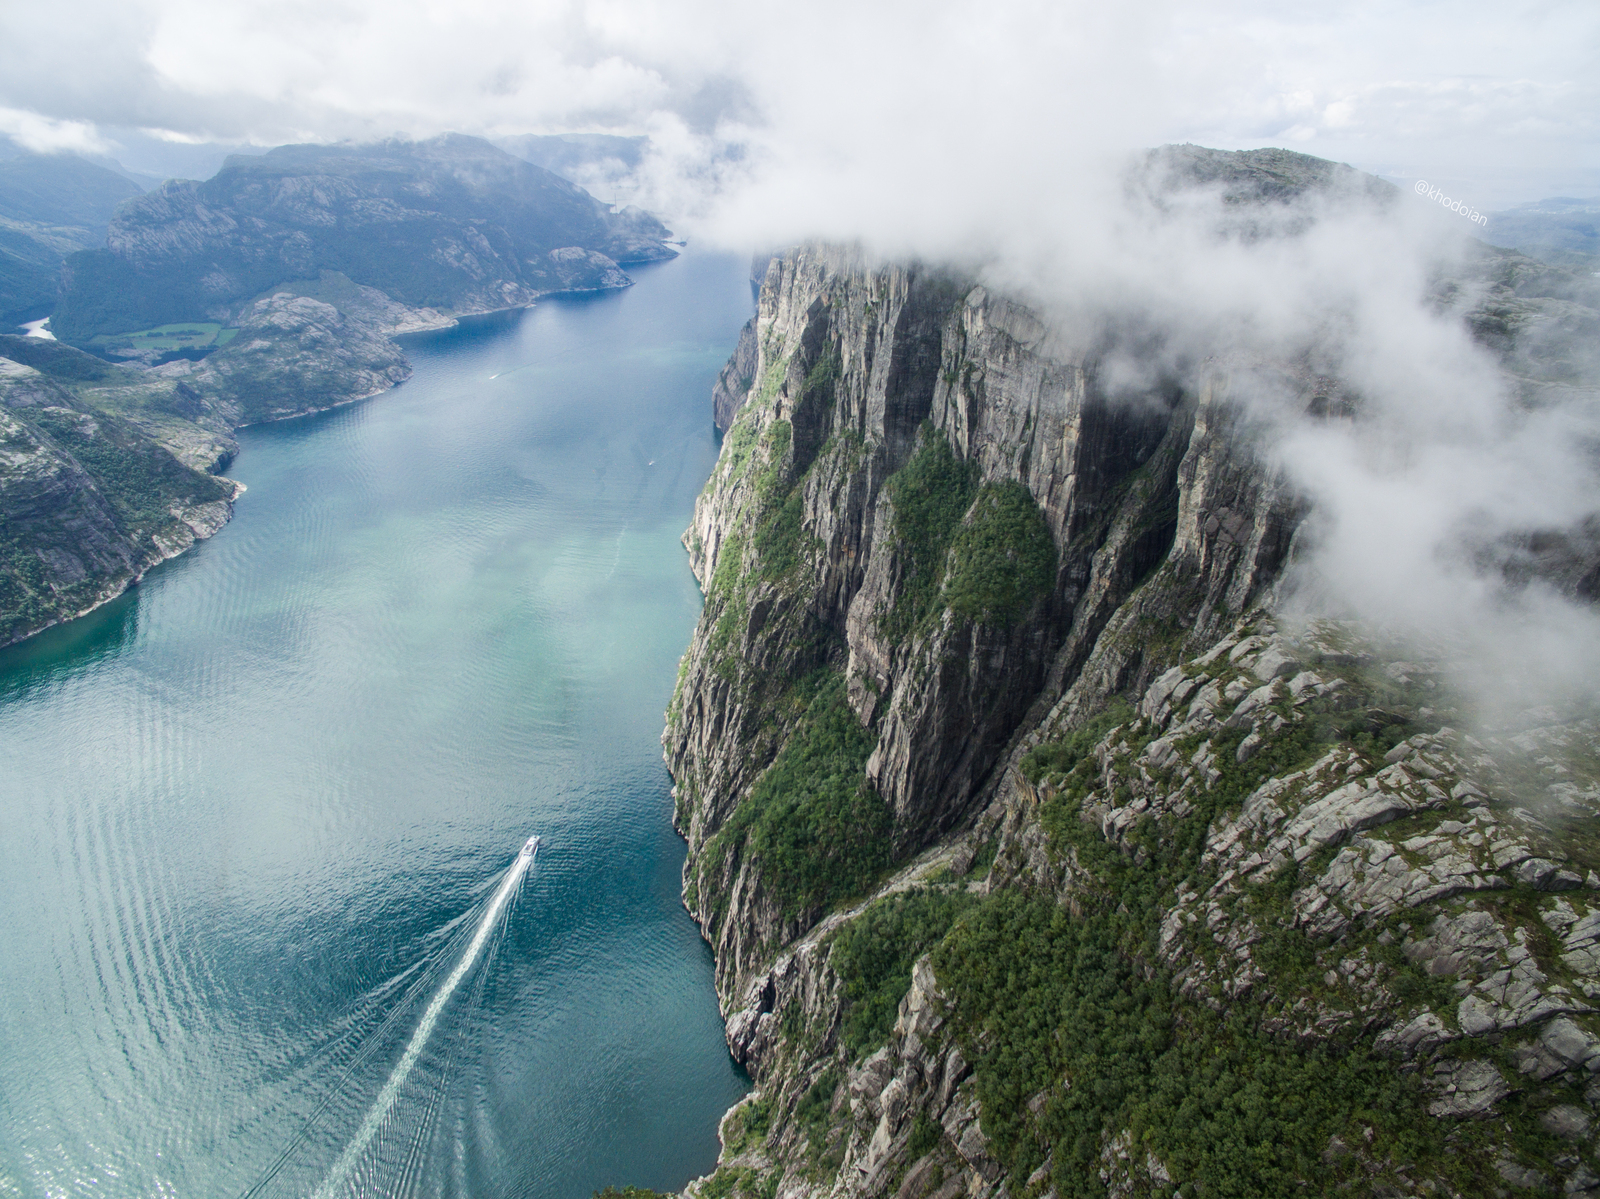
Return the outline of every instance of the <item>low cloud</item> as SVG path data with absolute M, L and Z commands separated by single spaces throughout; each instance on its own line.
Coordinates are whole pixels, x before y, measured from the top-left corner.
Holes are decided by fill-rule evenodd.
M 1228 148 L 1276 143 L 1457 189 L 1481 211 L 1542 194 L 1600 188 L 1600 83 L 1591 67 L 1600 14 L 1582 2 L 1287 9 L 1263 0 L 1215 0 L 1201 7 L 1160 0 L 1124 5 L 1003 0 L 977 8 L 944 0 L 763 6 L 726 0 L 549 0 L 438 5 L 417 0 L 347 0 L 334 6 L 297 0 L 246 0 L 222 6 L 191 0 L 83 0 L 67 20 L 46 5 L 8 5 L 0 19 L 0 104 L 55 121 L 138 128 L 260 144 L 462 131 L 492 136 L 581 130 L 635 133 L 674 119 L 711 143 L 701 161 L 724 159 L 735 144 L 772 165 L 802 170 L 824 190 L 874 173 L 863 153 L 897 161 L 899 140 L 932 150 L 947 178 L 979 163 L 999 190 L 1108 140 L 1128 147 L 1186 140 Z
M 27 150 L 37 153 L 103 153 L 110 143 L 88 122 L 50 119 L 28 110 L 0 107 L 0 134 Z
M 1274 144 L 1437 185 L 1481 211 L 1550 193 L 1600 193 L 1600 83 L 1591 67 L 1600 10 L 1584 3 L 1288 9 L 1259 0 L 1193 6 L 1158 0 L 1132 6 L 1011 0 L 978 7 L 941 0 L 822 0 L 803 6 L 609 0 L 439 5 L 413 0 L 213 4 L 190 0 L 89 0 L 69 23 L 42 6 L 9 6 L 0 24 L 0 127 L 30 149 L 100 149 L 105 126 L 259 143 L 429 135 L 450 129 L 491 136 L 572 131 L 649 133 L 652 147 L 641 169 L 607 196 L 653 207 L 690 238 L 741 249 L 819 237 L 862 242 L 883 255 L 955 260 L 1032 299 L 1069 331 L 1124 325 L 1152 331 L 1161 370 L 1188 371 L 1218 352 L 1319 365 L 1360 397 L 1360 421 L 1316 421 L 1265 374 L 1250 394 L 1269 456 L 1317 503 L 1304 566 L 1325 599 L 1410 630 L 1472 644 L 1475 678 L 1495 679 L 1508 659 L 1561 695 L 1593 695 L 1600 659 L 1594 612 L 1541 584 L 1513 585 L 1495 555 L 1535 530 L 1573 528 L 1595 505 L 1597 424 L 1593 391 L 1547 392 L 1532 406 L 1462 327 L 1461 311 L 1429 295 L 1435 278 L 1467 263 L 1459 218 L 1406 195 L 1387 205 L 1318 202 L 1276 212 L 1282 227 L 1228 230 L 1229 208 L 1204 188 L 1154 201 L 1129 185 L 1128 164 L 1139 148 L 1184 140 L 1232 149 Z M 1130 381 L 1153 363 L 1124 361 Z

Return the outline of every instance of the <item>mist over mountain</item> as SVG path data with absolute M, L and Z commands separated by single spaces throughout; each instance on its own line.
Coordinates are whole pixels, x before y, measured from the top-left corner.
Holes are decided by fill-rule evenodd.
M 598 194 L 595 184 L 625 179 L 637 170 L 649 148 L 649 138 L 643 135 L 623 136 L 604 134 L 569 134 L 565 135 L 514 135 L 496 139 L 496 144 L 507 151 L 575 182 Z
M 0 321 L 7 325 L 46 317 L 56 304 L 61 263 L 68 254 L 103 244 L 112 215 L 121 203 L 142 193 L 140 185 L 120 174 L 70 154 L 20 154 L 0 160 Z
M 1591 953 L 1600 807 L 1599 287 L 1593 277 L 1469 239 L 1370 174 L 1284 149 L 1231 152 L 1181 144 L 1134 156 L 1074 218 L 999 232 L 967 259 L 892 258 L 857 244 L 801 243 L 766 261 L 758 310 L 716 387 L 724 449 L 684 538 L 707 597 L 663 737 L 689 858 L 684 897 L 715 950 L 730 1047 L 758 1088 L 724 1120 L 719 1170 L 684 1193 L 872 1197 L 1596 1194 L 1600 963 Z
M 1489 223 L 1479 235 L 1491 244 L 1520 250 L 1531 255 L 1566 265 L 1600 270 L 1600 197 L 1587 198 L 1556 197 L 1520 205 L 1513 209 L 1489 214 Z

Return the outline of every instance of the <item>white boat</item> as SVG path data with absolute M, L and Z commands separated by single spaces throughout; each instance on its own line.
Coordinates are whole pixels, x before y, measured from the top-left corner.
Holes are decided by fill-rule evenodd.
M 537 834 L 530 837 L 521 849 L 519 856 L 523 858 L 532 858 L 538 850 L 540 843 L 540 838 Z

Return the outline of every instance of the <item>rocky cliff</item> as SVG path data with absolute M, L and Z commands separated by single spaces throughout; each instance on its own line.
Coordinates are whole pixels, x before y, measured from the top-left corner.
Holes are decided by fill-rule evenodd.
M 810 697 L 790 695 L 792 681 L 815 678 L 873 737 L 861 764 L 862 803 L 883 821 L 896 857 L 917 850 L 971 816 L 1008 744 L 1041 696 L 1078 688 L 1084 708 L 1165 668 L 1181 644 L 1217 635 L 1275 573 L 1294 527 L 1298 504 L 1232 437 L 1225 368 L 1196 396 L 1158 387 L 1139 405 L 1101 396 L 1089 347 L 1060 346 L 1029 311 L 968 282 L 932 270 L 890 266 L 870 270 L 848 251 L 812 247 L 773 261 L 762 296 L 754 387 L 731 429 L 686 541 L 708 601 L 671 713 L 666 743 L 691 847 L 690 893 L 730 904 L 720 912 L 701 900 L 695 908 L 719 950 L 719 979 L 736 989 L 750 963 L 818 918 L 822 902 L 783 904 L 724 827 L 736 803 L 777 754 L 788 730 L 771 713 Z
M 770 262 L 756 316 L 718 385 L 715 414 L 726 440 L 684 542 L 707 597 L 662 736 L 688 854 L 684 899 L 714 948 L 730 1047 L 759 1088 L 724 1120 L 722 1164 L 692 1194 L 1029 1195 L 1465 1194 L 1600 1187 L 1590 1138 L 1600 1054 L 1584 897 L 1600 890 L 1587 829 L 1600 811 L 1595 729 L 1530 717 L 1494 744 L 1463 732 L 1438 663 L 1408 660 L 1351 626 L 1283 626 L 1274 593 L 1309 507 L 1262 456 L 1240 389 L 1265 371 L 1312 416 L 1348 416 L 1360 399 L 1297 360 L 1267 362 L 1223 349 L 1196 369 L 1109 394 L 1103 341 L 1077 340 L 1024 305 L 949 270 L 870 262 L 847 248 L 804 246 Z M 1586 281 L 1487 250 L 1439 291 L 1501 355 L 1518 387 L 1594 386 L 1581 343 L 1528 331 L 1582 325 L 1595 311 Z M 1166 171 L 1213 173 L 1255 205 L 1318 186 L 1374 189 L 1286 153 L 1228 156 L 1186 148 L 1154 161 Z M 1539 569 L 1580 591 L 1595 551 L 1577 535 Z

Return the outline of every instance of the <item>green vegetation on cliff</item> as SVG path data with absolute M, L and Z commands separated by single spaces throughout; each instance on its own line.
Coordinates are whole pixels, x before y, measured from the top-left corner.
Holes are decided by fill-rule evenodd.
M 1225 1015 L 1176 997 L 1165 975 L 1141 966 L 1122 949 L 1128 925 L 1152 914 L 1145 908 L 1075 917 L 1051 899 L 1003 889 L 963 920 L 934 954 L 935 969 L 952 1004 L 964 1052 L 971 1056 L 991 1150 L 1007 1167 L 1016 1193 L 1047 1155 L 1053 1155 L 1052 1183 L 1063 1199 L 1105 1195 L 1099 1176 L 1106 1129 L 1128 1128 L 1136 1151 L 1152 1150 L 1165 1162 L 1181 1195 L 1273 1199 L 1299 1191 L 1305 1179 L 1329 1176 L 1324 1154 L 1335 1135 L 1359 1143 L 1371 1129 L 1370 1151 L 1401 1165 L 1426 1157 L 1433 1167 L 1448 1166 L 1447 1129 L 1428 1115 L 1420 1082 L 1365 1046 L 1332 1043 L 1303 1047 L 1266 1035 L 1251 1003 L 1233 1004 Z M 1035 1118 L 1026 1104 L 1041 1091 L 1050 1096 Z
M 232 447 L 220 435 L 185 418 L 205 407 L 201 396 L 185 385 L 115 366 L 61 343 L 0 334 L 0 527 L 0 645 L 86 610 L 118 592 L 157 560 L 192 540 L 198 530 L 218 526 L 226 514 L 206 507 L 232 498 L 234 485 L 195 467 L 215 462 Z
M 1340 848 L 1336 841 L 1223 902 L 1227 916 L 1251 922 L 1250 957 L 1262 973 L 1242 992 L 1225 992 L 1213 982 L 1183 993 L 1159 962 L 1173 960 L 1162 941 L 1180 896 L 1215 894 L 1219 868 L 1207 854 L 1208 836 L 1267 780 L 1292 777 L 1339 746 L 1375 758 L 1395 743 L 1394 728 L 1415 732 L 1419 702 L 1440 703 L 1439 692 L 1346 664 L 1347 681 L 1336 692 L 1291 703 L 1283 685 L 1256 728 L 1281 725 L 1240 762 L 1247 727 L 1214 729 L 1209 736 L 1210 784 L 1195 791 L 1180 815 L 1144 818 L 1110 842 L 1087 803 L 1131 803 L 1132 765 L 1159 730 L 1123 705 L 1024 756 L 1023 774 L 1040 788 L 1039 816 L 1054 860 L 1071 866 L 1073 905 L 1069 912 L 1054 896 L 1020 889 L 1000 890 L 958 923 L 933 956 L 958 1041 L 972 1063 L 990 1151 L 1007 1167 L 1015 1190 L 1048 1156 L 1052 1184 L 1062 1198 L 1105 1194 L 1100 1178 L 1111 1132 L 1125 1129 L 1132 1162 L 1154 1153 L 1182 1196 L 1259 1196 L 1363 1190 L 1378 1172 L 1398 1180 L 1419 1174 L 1446 1180 L 1461 1194 L 1479 1194 L 1494 1181 L 1495 1139 L 1514 1128 L 1519 1154 L 1549 1171 L 1570 1151 L 1540 1120 L 1555 1101 L 1580 1102 L 1576 1089 L 1511 1094 L 1497 1121 L 1448 1121 L 1429 1111 L 1439 1095 L 1429 1076 L 1378 1045 L 1360 1018 L 1294 1034 L 1317 1010 L 1344 1009 L 1334 965 L 1372 961 L 1382 970 L 1384 992 L 1402 1020 L 1427 1009 L 1453 1028 L 1459 992 L 1401 943 L 1429 918 L 1417 909 L 1378 916 L 1338 944 L 1308 932 L 1293 903 L 1296 891 L 1321 875 Z M 1478 911 L 1521 904 L 1538 930 L 1540 893 L 1515 886 L 1466 905 Z M 1261 681 L 1223 658 L 1190 674 L 1220 684 Z M 1193 952 L 1225 976 L 1238 962 L 1206 935 Z M 1385 834 L 1404 847 L 1431 826 L 1412 816 L 1391 824 Z M 1442 1050 L 1442 1061 L 1479 1057 L 1485 1048 L 1463 1041 Z M 1197 752 L 1199 736 L 1175 741 L 1176 761 L 1187 762 Z M 1156 786 L 1179 785 L 1154 766 Z M 1507 1078 L 1519 1068 L 1501 1051 Z
M 31 413 L 34 423 L 83 468 L 113 507 L 119 527 L 134 541 L 146 538 L 170 524 L 172 505 L 194 505 L 232 498 L 234 487 L 228 481 L 184 467 L 167 451 L 122 423 L 104 417 L 92 418 L 71 410 L 48 408 Z
M 232 498 L 233 484 L 187 467 L 124 420 L 60 404 L 8 411 L 0 388 L 0 442 L 9 460 L 0 472 L 0 646 L 91 606 L 159 558 L 157 539 L 184 539 L 189 530 L 173 512 Z
M 900 553 L 905 556 L 905 579 L 895 608 L 880 617 L 879 630 L 889 638 L 903 638 L 938 609 L 947 553 L 955 533 L 978 491 L 976 464 L 957 460 L 944 433 L 925 421 L 919 431 L 919 446 L 909 461 L 885 483 L 892 507 L 893 529 Z
M 789 480 L 788 461 L 793 429 L 788 421 L 775 421 L 769 426 L 765 440 L 768 462 L 755 481 L 755 517 L 752 543 L 757 555 L 756 569 L 759 578 L 777 582 L 799 566 L 802 543 L 803 480 Z
M 835 934 L 829 961 L 844 983 L 848 1004 L 841 1039 L 852 1057 L 866 1056 L 883 1044 L 892 1029 L 900 1002 L 910 987 L 912 967 L 916 959 L 943 939 L 957 918 L 977 901 L 965 892 L 918 890 L 889 896 L 874 903 Z
M 1098 714 L 1063 738 L 1039 744 L 1024 755 L 1021 764 L 1022 774 L 1031 783 L 1038 783 L 1045 774 L 1069 775 L 1096 744 L 1112 729 L 1133 716 L 1133 708 L 1118 697 Z
M 945 585 L 945 602 L 955 614 L 987 625 L 1009 627 L 1052 590 L 1058 561 L 1055 546 L 1044 517 L 1031 493 L 1023 484 L 1009 480 L 983 486 L 972 506 L 969 517 L 952 540 L 950 573 Z
M 882 800 L 866 786 L 864 768 L 876 738 L 863 728 L 845 698 L 844 681 L 836 674 L 828 674 L 802 686 L 815 689 L 796 732 L 734 813 L 700 853 L 699 877 L 720 870 L 730 854 L 737 852 L 759 861 L 773 900 L 788 917 L 813 909 L 826 909 L 847 898 L 865 892 L 889 864 L 891 816 Z
M 979 486 L 977 464 L 956 459 L 945 434 L 926 421 L 920 430 L 918 448 L 906 465 L 887 480 L 894 532 L 906 573 L 895 608 L 880 615 L 879 630 L 886 638 L 902 639 L 945 607 L 964 619 L 995 626 L 1010 626 L 1053 587 L 1058 555 L 1043 514 L 1025 485 L 1011 480 Z

